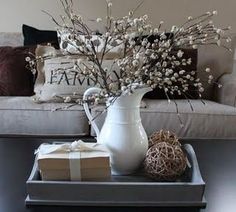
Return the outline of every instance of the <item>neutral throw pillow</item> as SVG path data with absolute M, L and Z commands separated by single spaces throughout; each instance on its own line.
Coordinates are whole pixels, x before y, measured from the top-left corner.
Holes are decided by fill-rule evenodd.
M 37 63 L 37 76 L 35 84 L 34 89 L 35 94 L 38 94 L 40 92 L 41 88 L 44 84 L 45 80 L 44 65 L 44 60 L 38 60 Z M 35 55 L 37 58 L 42 57 L 50 57 L 55 56 L 61 53 L 60 52 L 60 51 L 55 49 L 54 47 L 50 46 L 37 45 L 37 47 L 35 51 Z
M 30 51 L 33 55 L 36 47 L 0 47 L 0 95 L 3 96 L 32 96 L 34 93 L 34 76 L 29 69 L 26 68 L 27 64 L 25 58 L 28 56 Z
M 38 46 L 36 50 L 36 56 L 43 56 L 52 55 L 56 56 L 51 58 L 37 64 L 38 73 L 38 77 L 35 84 L 35 94 L 36 92 L 35 100 L 38 102 L 60 102 L 65 101 L 66 97 L 68 97 L 73 101 L 77 99 L 82 99 L 84 93 L 89 87 L 93 87 L 96 83 L 96 79 L 92 80 L 78 74 L 74 69 L 74 62 L 79 59 L 82 59 L 75 56 L 63 55 L 60 51 L 56 50 L 52 47 L 44 46 Z M 109 67 L 113 64 L 113 60 L 105 60 L 103 64 L 105 67 Z M 88 66 L 92 66 L 92 63 L 83 61 Z M 81 69 L 83 69 L 83 65 L 81 65 Z

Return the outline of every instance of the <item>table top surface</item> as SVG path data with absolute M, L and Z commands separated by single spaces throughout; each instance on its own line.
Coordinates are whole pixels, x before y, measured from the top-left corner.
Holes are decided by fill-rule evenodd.
M 45 212 L 59 212 L 64 211 L 69 212 L 80 211 L 84 211 L 88 212 L 93 211 L 110 211 L 112 208 L 96 207 L 68 207 L 36 206 L 27 208 L 24 203 L 26 196 L 26 185 L 25 183 L 28 178 L 31 171 L 34 159 L 34 150 L 42 143 L 50 141 L 63 141 L 58 139 L 14 138 L 0 138 L 0 211 L 7 212 L 32 212 L 30 211 Z M 236 141 L 230 140 L 194 140 L 183 142 L 192 144 L 196 153 L 203 179 L 206 183 L 206 188 L 205 195 L 207 202 L 207 208 L 200 211 L 205 212 L 229 212 L 236 211 Z M 157 208 L 127 208 L 117 207 L 112 209 L 113 212 L 120 211 L 136 211 L 157 211 Z M 158 211 L 182 211 L 180 212 L 188 211 L 190 212 L 199 210 L 191 208 L 159 208 Z

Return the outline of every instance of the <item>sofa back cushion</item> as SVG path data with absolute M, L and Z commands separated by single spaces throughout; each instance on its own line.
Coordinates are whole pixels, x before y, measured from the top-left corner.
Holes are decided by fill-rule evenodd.
M 25 59 L 28 55 L 29 57 L 29 52 L 34 53 L 35 49 L 35 47 L 0 47 L 0 95 L 3 96 L 32 96 L 34 93 L 34 77 L 30 70 L 26 69 L 27 63 Z
M 23 37 L 22 33 L 18 32 L 10 32 L 12 33 L 4 32 L 0 32 L 0 46 L 15 46 L 13 47 L 19 46 L 23 46 Z

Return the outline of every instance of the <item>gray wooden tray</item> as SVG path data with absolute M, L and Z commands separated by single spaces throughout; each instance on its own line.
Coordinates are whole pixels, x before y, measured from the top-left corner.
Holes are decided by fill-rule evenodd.
M 175 182 L 157 182 L 152 180 L 141 174 L 129 176 L 113 176 L 111 181 L 101 182 L 89 182 L 51 181 L 42 181 L 38 170 L 37 163 L 35 163 L 28 181 L 26 182 L 28 195 L 26 199 L 26 205 L 58 205 L 81 206 L 164 206 L 185 206 L 204 207 L 206 206 L 206 202 L 203 196 L 204 194 L 205 184 L 201 176 L 196 156 L 194 151 L 191 145 L 187 144 L 184 147 L 187 153 L 190 166 L 186 171 L 182 178 Z

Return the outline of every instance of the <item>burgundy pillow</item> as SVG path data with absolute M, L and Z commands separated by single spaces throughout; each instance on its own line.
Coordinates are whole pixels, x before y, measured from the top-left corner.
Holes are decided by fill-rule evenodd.
M 29 57 L 29 52 L 30 52 L 34 53 L 35 49 L 35 47 L 0 47 L 0 96 L 32 96 L 34 93 L 34 76 L 31 72 L 31 71 L 26 68 L 27 63 L 25 59 L 28 55 Z

